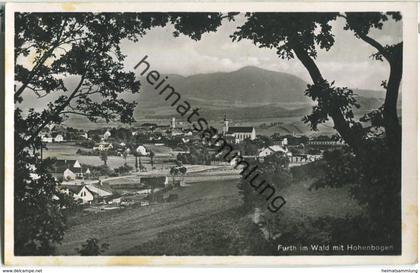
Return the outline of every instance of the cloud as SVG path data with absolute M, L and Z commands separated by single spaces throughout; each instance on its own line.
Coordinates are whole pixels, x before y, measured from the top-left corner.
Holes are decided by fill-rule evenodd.
M 284 60 L 278 57 L 275 49 L 258 48 L 250 40 L 243 40 L 234 43 L 229 37 L 238 25 L 237 21 L 223 24 L 217 32 L 204 34 L 200 41 L 193 41 L 189 37 L 181 36 L 176 38 L 172 36 L 173 27 L 155 28 L 148 32 L 139 42 L 135 43 L 124 41 L 121 46 L 124 53 L 128 56 L 125 65 L 130 71 L 144 55 L 149 55 L 148 59 L 153 67 L 163 73 L 179 74 L 185 76 L 200 73 L 225 72 L 233 71 L 245 66 L 256 66 L 266 69 L 293 74 L 309 82 L 308 72 L 298 60 Z M 343 30 L 344 22 L 339 20 L 333 23 L 333 30 L 335 37 L 335 45 L 328 51 L 318 49 L 318 56 L 316 62 L 327 80 L 335 80 L 337 84 L 355 88 L 378 89 L 381 81 L 387 78 L 388 69 L 387 64 L 371 60 L 370 55 L 375 52 L 374 48 L 354 36 L 353 32 Z M 388 23 L 382 31 L 372 31 L 372 35 L 383 43 L 398 41 L 401 37 L 401 24 L 393 22 L 394 24 Z

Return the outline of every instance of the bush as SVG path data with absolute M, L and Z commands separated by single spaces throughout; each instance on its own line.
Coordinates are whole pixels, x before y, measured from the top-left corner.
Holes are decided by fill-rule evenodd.
M 93 238 L 86 240 L 86 241 L 79 250 L 79 248 L 76 248 L 76 251 L 82 256 L 97 256 L 102 254 L 109 248 L 109 244 L 105 243 L 104 243 L 101 245 L 99 245 L 99 243 L 98 239 L 94 238 Z
M 129 165 L 126 162 L 124 165 L 114 169 L 115 173 L 120 175 L 127 174 L 134 169 L 133 168 L 133 167 Z
M 87 148 L 93 148 L 95 144 L 96 143 L 92 140 L 80 140 L 82 141 L 77 141 L 76 144 L 77 146 L 81 146 Z

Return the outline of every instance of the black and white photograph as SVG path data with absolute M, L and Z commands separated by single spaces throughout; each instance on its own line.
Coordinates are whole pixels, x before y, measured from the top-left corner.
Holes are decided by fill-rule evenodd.
M 417 245 L 416 165 L 406 172 L 405 167 L 416 162 L 416 157 L 405 144 L 416 143 L 416 109 L 415 68 L 407 63 L 407 27 L 417 15 L 405 8 L 392 4 L 353 10 L 343 4 L 310 10 L 283 8 L 264 9 L 228 7 L 190 10 L 145 8 L 93 9 L 64 4 L 43 11 L 38 4 L 6 6 L 6 74 L 6 132 L 6 166 L 6 211 L 6 218 L 13 258 L 60 256 L 64 259 L 86 256 L 147 257 L 234 257 L 270 257 L 269 263 L 276 263 L 276 258 L 328 256 L 327 263 L 334 263 L 335 256 L 366 258 L 379 256 L 393 263 L 414 262 L 418 257 L 409 242 Z M 250 263 L 244 258 L 236 264 Z

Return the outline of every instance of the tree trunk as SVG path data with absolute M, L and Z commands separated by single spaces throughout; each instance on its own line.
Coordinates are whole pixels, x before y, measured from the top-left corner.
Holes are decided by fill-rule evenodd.
M 386 133 L 386 137 L 387 145 L 391 151 L 394 151 L 400 154 L 401 148 L 401 126 L 398 119 L 397 109 L 397 105 L 399 89 L 402 77 L 403 46 L 402 42 L 391 47 L 385 48 L 378 42 L 372 38 L 366 35 L 361 35 L 360 38 L 379 51 L 377 52 L 384 57 L 390 66 L 390 73 L 387 84 L 383 115 L 384 115 L 384 125 Z
M 334 129 L 336 129 L 345 142 L 352 147 L 355 153 L 359 153 L 361 141 L 361 137 L 355 134 L 353 130 L 350 127 L 348 123 L 345 119 L 340 109 L 337 107 L 328 112 L 334 123 Z M 305 67 L 309 73 L 314 84 L 317 84 L 325 81 L 319 69 L 312 58 L 309 55 L 300 45 L 293 45 L 293 50 L 298 58 L 302 63 Z
M 398 118 L 397 107 L 398 97 L 399 93 L 399 89 L 402 77 L 402 64 L 403 52 L 402 43 L 395 47 L 392 51 L 390 55 L 387 59 L 390 65 L 390 73 L 389 78 L 387 84 L 385 101 L 384 106 L 384 125 L 386 132 L 386 137 L 387 143 L 390 149 L 396 151 L 401 150 L 401 133 L 402 135 L 401 126 Z
M 135 156 L 135 165 L 136 173 L 138 170 L 138 159 L 136 154 Z

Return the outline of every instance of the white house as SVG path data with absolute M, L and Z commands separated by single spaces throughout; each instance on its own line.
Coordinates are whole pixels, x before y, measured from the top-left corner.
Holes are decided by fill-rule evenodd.
M 107 151 L 113 148 L 113 145 L 110 143 L 108 143 L 103 141 L 101 142 L 95 146 L 94 145 L 93 150 L 106 151 Z
M 86 185 L 81 188 L 81 189 L 78 193 L 74 194 L 74 198 L 76 199 L 80 199 L 81 200 L 83 204 L 90 203 L 94 200 L 95 197 L 93 192 L 92 192 L 88 189 Z
M 142 156 L 147 156 L 149 154 L 144 146 L 140 145 L 141 146 L 138 146 L 136 150 L 137 154 L 141 155 Z
M 87 139 L 89 138 L 88 133 L 84 132 L 85 133 L 80 134 L 81 137 Z
M 109 197 L 113 195 L 113 192 L 111 188 L 107 185 L 101 185 L 101 183 L 96 183 L 98 184 L 94 184 L 84 185 L 86 184 L 78 185 L 65 185 L 63 190 L 62 191 L 70 195 L 76 200 L 81 200 L 82 204 L 90 203 L 94 201 L 95 199 L 103 197 Z
M 267 147 L 260 150 L 258 154 L 258 157 L 263 158 L 272 154 L 276 152 L 281 152 L 287 154 L 288 152 L 288 150 L 279 145 L 273 145 L 268 147 Z
M 64 137 L 60 134 L 57 134 L 54 139 L 54 142 L 58 142 L 59 143 L 64 141 Z
M 104 140 L 108 139 L 111 135 L 111 134 L 108 129 L 104 134 L 103 137 Z
M 49 135 L 42 135 L 41 137 L 41 141 L 45 143 L 52 143 L 53 141 L 53 137 L 52 137 Z
M 74 172 L 67 168 L 64 172 L 63 174 L 64 180 L 75 180 L 77 176 L 76 175 Z

